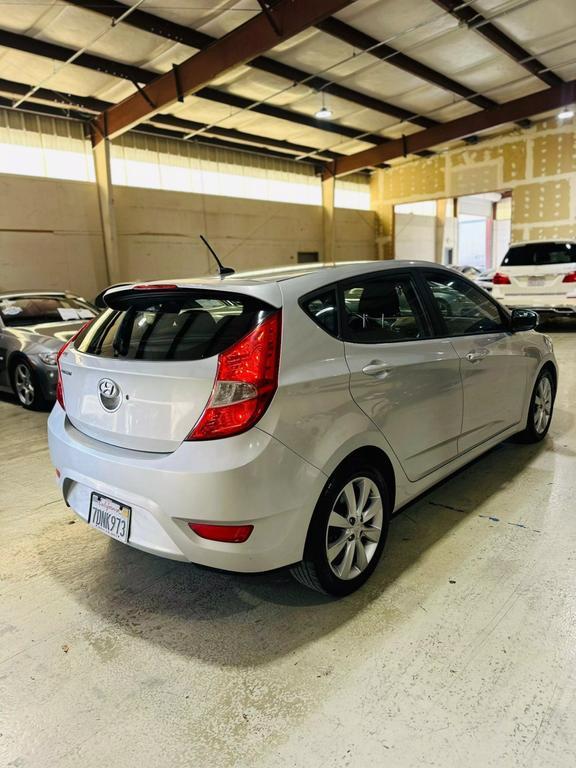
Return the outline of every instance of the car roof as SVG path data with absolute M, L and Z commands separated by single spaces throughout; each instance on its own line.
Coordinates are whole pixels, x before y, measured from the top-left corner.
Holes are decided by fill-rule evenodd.
M 106 296 L 136 289 L 144 285 L 148 288 L 155 286 L 174 286 L 180 288 L 196 288 L 203 289 L 212 288 L 233 293 L 248 292 L 278 306 L 282 304 L 280 285 L 289 282 L 303 294 L 320 287 L 342 280 L 369 273 L 405 268 L 434 268 L 454 274 L 453 270 L 437 263 L 426 261 L 392 260 L 367 260 L 363 261 L 338 262 L 333 264 L 323 263 L 316 263 L 308 265 L 293 265 L 261 270 L 240 272 L 222 276 L 218 275 L 211 275 L 194 278 L 172 278 L 112 286 L 105 292 Z
M 567 244 L 572 244 L 576 245 L 576 240 L 569 238 L 557 238 L 559 239 L 535 240 L 528 240 L 516 243 L 510 243 L 509 249 L 521 247 L 528 245 Z
M 65 291 L 39 290 L 12 290 L 8 291 L 0 291 L 0 298 L 25 297 L 43 296 L 60 297 L 72 296 L 75 295 Z

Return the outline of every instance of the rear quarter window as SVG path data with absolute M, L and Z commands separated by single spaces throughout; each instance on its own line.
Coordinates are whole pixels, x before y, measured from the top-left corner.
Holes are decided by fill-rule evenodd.
M 329 288 L 304 297 L 299 302 L 301 307 L 308 316 L 321 328 L 332 336 L 338 336 L 338 321 L 337 296 L 335 288 Z
M 177 361 L 203 359 L 220 353 L 242 338 L 275 309 L 256 298 L 238 294 L 188 290 L 175 292 L 165 296 L 147 296 L 131 292 L 119 297 L 113 307 L 106 312 L 75 341 L 75 348 L 80 352 L 102 357 L 160 361 L 173 360 Z

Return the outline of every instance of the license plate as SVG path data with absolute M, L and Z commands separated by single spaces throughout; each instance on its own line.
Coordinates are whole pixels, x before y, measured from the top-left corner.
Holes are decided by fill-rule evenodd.
M 95 528 L 102 531 L 112 538 L 125 543 L 128 541 L 131 515 L 131 508 L 123 504 L 93 492 L 91 498 L 89 520 L 89 524 Z
M 541 286 L 545 285 L 545 278 L 541 277 L 529 277 L 528 280 L 528 285 L 531 286 Z

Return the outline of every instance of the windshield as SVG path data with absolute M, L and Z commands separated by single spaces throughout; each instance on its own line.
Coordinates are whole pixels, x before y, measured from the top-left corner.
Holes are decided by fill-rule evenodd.
M 542 243 L 540 244 L 529 244 L 510 248 L 503 261 L 501 266 L 520 266 L 549 265 L 564 264 L 576 262 L 576 244 L 570 243 Z
M 121 358 L 145 360 L 196 360 L 215 355 L 232 345 L 250 331 L 273 310 L 270 306 L 250 296 L 222 292 L 187 290 L 172 292 L 165 297 L 129 293 L 118 301 L 118 307 L 105 312 L 99 320 L 80 334 L 75 343 L 75 348 L 84 353 L 111 358 Z
M 20 296 L 0 297 L 0 315 L 4 324 L 9 327 L 20 327 L 48 323 L 58 323 L 92 319 L 96 315 L 96 311 L 87 303 L 77 298 L 46 295 L 35 295 L 33 296 Z

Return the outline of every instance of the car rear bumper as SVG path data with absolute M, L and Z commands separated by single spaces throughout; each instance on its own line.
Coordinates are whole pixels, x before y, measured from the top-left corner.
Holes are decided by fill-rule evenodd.
M 309 522 L 318 496 L 326 480 L 323 474 L 273 437 L 255 428 L 242 435 L 224 440 L 183 443 L 174 453 L 160 454 L 123 449 L 93 439 L 75 429 L 57 403 L 48 421 L 49 444 L 52 461 L 60 473 L 59 483 L 66 503 L 84 520 L 88 521 L 91 493 L 95 491 L 132 507 L 132 516 L 128 545 L 165 557 L 231 571 L 254 572 L 270 570 L 299 561 L 302 557 Z M 255 528 L 245 543 L 222 543 L 199 538 L 187 525 L 191 522 L 250 524 Z
M 544 316 L 554 316 L 558 317 L 565 316 L 571 317 L 576 315 L 576 296 L 568 296 L 565 294 L 533 295 L 529 294 L 520 294 L 506 295 L 504 292 L 499 295 L 494 291 L 493 296 L 506 306 L 510 308 L 524 308 L 533 310 Z

